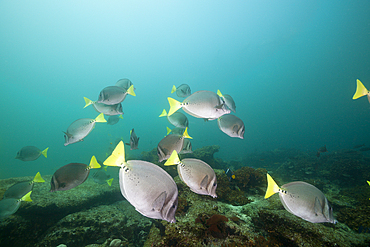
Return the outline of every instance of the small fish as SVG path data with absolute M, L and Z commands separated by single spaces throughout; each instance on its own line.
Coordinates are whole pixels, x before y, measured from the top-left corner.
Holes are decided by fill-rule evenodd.
M 160 162 L 169 158 L 174 150 L 178 151 L 179 152 L 183 149 L 184 139 L 184 138 L 188 138 L 193 139 L 188 135 L 187 131 L 187 127 L 182 135 L 178 135 L 174 134 L 168 135 L 162 139 L 159 143 L 157 147 L 157 153 L 159 158 L 159 162 Z
M 190 94 L 191 96 L 191 90 L 189 85 L 185 84 L 181 84 L 180 86 L 176 88 L 176 87 L 177 86 L 173 85 L 171 92 L 172 93 L 176 92 L 177 96 L 180 97 L 185 98 L 189 96 Z
M 120 167 L 119 172 L 119 181 L 121 193 L 139 213 L 149 218 L 166 220 L 171 223 L 176 223 L 175 214 L 178 204 L 178 190 L 176 184 L 171 176 L 161 168 L 159 166 L 149 162 L 138 160 L 133 160 L 125 161 L 125 152 L 122 140 L 116 147 L 111 155 L 104 161 L 104 165 L 111 166 L 116 166 Z
M 188 96 L 182 103 L 172 98 L 168 97 L 168 100 L 170 105 L 170 109 L 167 116 L 170 116 L 179 109 L 181 108 L 188 114 L 197 118 L 202 118 L 210 120 L 214 120 L 223 115 L 231 112 L 226 106 L 224 101 L 216 93 L 209 91 L 198 91 Z
M 116 82 L 115 86 L 121 87 L 122 88 L 126 91 L 131 87 L 129 86 L 133 86 L 133 84 L 130 80 L 125 78 L 126 79 L 121 79 Z M 134 88 L 133 88 L 134 90 L 136 89 Z
M 235 113 L 236 111 L 236 105 L 233 99 L 230 95 L 226 94 L 222 95 L 219 89 L 217 92 L 217 93 L 225 102 L 226 106 L 232 111 Z
M 122 104 L 120 103 L 112 105 L 108 105 L 101 103 L 97 103 L 96 101 L 92 101 L 89 99 L 85 97 L 84 96 L 85 103 L 86 103 L 84 107 L 85 108 L 90 105 L 93 105 L 94 108 L 97 112 L 102 113 L 106 115 L 111 116 L 117 115 L 124 114 L 123 111 Z
M 79 163 L 71 163 L 64 166 L 58 169 L 53 175 L 51 182 L 51 188 L 50 192 L 63 191 L 71 189 L 83 183 L 87 178 L 90 172 L 90 169 L 99 168 L 101 167 L 94 156 L 92 156 L 89 167 L 85 164 Z
M 235 175 L 234 174 L 230 168 L 226 168 L 228 169 L 225 171 L 225 173 L 227 176 L 229 181 L 232 181 L 230 180 L 235 179 Z
M 357 99 L 363 96 L 367 95 L 367 97 L 370 104 L 370 93 L 362 83 L 361 81 L 357 79 L 357 86 L 355 94 L 354 93 L 353 99 Z
M 326 145 L 321 147 L 320 147 L 318 151 L 321 153 L 326 152 L 327 152 L 327 150 Z
M 125 144 L 130 146 L 130 150 L 133 150 L 138 149 L 139 136 L 138 138 L 134 131 L 134 130 L 133 128 L 130 132 L 130 143 L 125 143 Z
M 18 151 L 16 156 L 15 159 L 18 159 L 24 161 L 33 161 L 37 159 L 42 155 L 46 158 L 47 158 L 47 155 L 48 147 L 42 151 L 38 148 L 34 146 L 25 146 L 19 151 Z
M 10 198 L 19 199 L 26 195 L 29 192 L 33 190 L 34 183 L 41 183 L 46 181 L 43 179 L 42 178 L 39 172 L 38 172 L 32 181 L 28 181 L 17 183 L 8 188 L 5 192 L 3 198 Z
M 333 210 L 324 194 L 318 189 L 314 186 L 310 184 L 301 181 L 293 182 L 284 185 L 280 188 L 268 173 L 267 175 L 268 186 L 265 195 L 265 199 L 271 196 L 276 193 L 278 193 L 281 201 L 285 209 L 292 214 L 312 223 L 322 223 L 327 222 L 336 224 L 337 222 L 334 218 L 333 214 Z
M 244 123 L 241 119 L 236 116 L 228 114 L 222 116 L 217 119 L 218 126 L 220 130 L 226 134 L 231 137 L 237 137 L 241 139 L 244 139 L 244 135 L 245 129 Z
M 119 121 L 119 119 L 123 119 L 123 116 L 121 115 L 116 115 L 114 116 L 109 116 L 108 121 L 107 119 L 107 124 L 110 125 L 114 125 L 118 123 Z
M 12 198 L 7 198 L 0 201 L 0 219 L 5 218 L 15 213 L 19 208 L 22 201 L 26 201 L 31 202 L 32 200 L 30 197 L 30 195 L 32 191 L 30 191 L 20 199 Z
M 183 128 L 185 129 L 189 124 L 188 119 L 184 114 L 180 112 L 176 112 L 169 116 L 168 115 L 165 108 L 159 116 L 160 117 L 167 116 L 167 120 L 173 125 L 176 127 Z
M 68 127 L 67 132 L 63 132 L 65 133 L 65 141 L 64 146 L 66 146 L 70 144 L 82 141 L 93 129 L 95 127 L 95 123 L 98 122 L 106 122 L 105 118 L 104 120 L 104 115 L 105 114 L 101 113 L 94 119 L 85 118 L 76 120 Z
M 129 94 L 133 96 L 136 96 L 133 85 L 131 85 L 127 91 L 122 88 L 123 87 L 113 86 L 109 86 L 105 88 L 100 92 L 99 97 L 97 101 L 97 103 L 102 103 L 108 105 L 113 105 L 121 103 L 126 98 L 127 94 Z
M 94 182 L 100 184 L 108 183 L 109 186 L 111 186 L 113 179 L 114 178 L 109 179 L 110 177 L 111 176 L 107 174 L 102 171 L 98 171 L 94 173 L 92 178 Z
M 209 195 L 215 198 L 217 197 L 216 193 L 217 183 L 217 179 L 214 170 L 205 162 L 199 159 L 187 158 L 180 161 L 180 160 L 175 149 L 169 158 L 164 165 L 167 166 L 173 165 L 177 165 L 177 169 L 181 180 L 189 187 L 191 191 L 201 195 Z

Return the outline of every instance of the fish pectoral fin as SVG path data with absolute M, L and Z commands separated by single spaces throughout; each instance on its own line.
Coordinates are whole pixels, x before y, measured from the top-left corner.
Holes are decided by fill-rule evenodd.
M 167 196 L 166 191 L 163 191 L 154 201 L 152 205 L 153 211 L 158 211 L 158 213 L 162 209 L 165 202 Z
M 208 180 L 208 175 L 206 175 L 202 180 L 200 184 L 200 189 L 207 188 Z
M 317 198 L 319 197 L 315 197 L 314 211 L 316 216 L 324 214 L 323 213 L 323 208 L 321 203 L 319 199 Z

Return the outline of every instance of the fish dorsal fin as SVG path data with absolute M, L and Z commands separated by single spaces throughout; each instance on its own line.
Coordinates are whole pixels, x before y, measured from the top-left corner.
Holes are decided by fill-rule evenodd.
M 158 116 L 160 117 L 167 116 L 167 113 L 165 109 L 163 109 L 162 113 Z
M 322 215 L 323 213 L 323 208 L 319 199 L 317 198 L 319 197 L 315 197 L 314 211 L 316 215 Z
M 171 94 L 175 92 L 176 90 L 176 86 L 174 84 L 171 90 Z
M 112 184 L 113 178 L 112 178 L 108 180 L 106 180 L 109 186 L 113 185 Z
M 366 88 L 362 83 L 361 81 L 357 79 L 357 86 L 355 94 L 354 93 L 353 99 L 356 99 L 361 97 L 367 94 L 368 94 L 369 91 Z
M 49 148 L 48 146 L 47 148 L 42 151 L 41 153 L 46 159 L 47 157 L 47 152 Z
M 200 184 L 200 188 L 202 189 L 205 188 L 203 189 L 207 188 L 208 182 L 208 175 L 206 175 L 202 180 Z
M 163 191 L 154 201 L 152 205 L 152 207 L 154 210 L 159 212 L 162 209 L 165 202 L 167 196 L 166 191 Z
M 222 98 L 224 97 L 220 91 L 221 90 L 217 90 L 217 95 Z
M 95 118 L 95 122 L 107 122 L 104 117 L 104 115 L 105 114 L 101 113 Z
M 41 183 L 46 181 L 41 177 L 41 176 L 40 172 L 38 172 L 35 176 L 33 180 L 33 182 L 38 182 Z
M 193 138 L 189 136 L 187 131 L 188 127 L 186 127 L 184 133 L 183 132 L 183 137 L 186 138 L 193 139 Z
M 167 131 L 167 135 L 169 135 L 170 134 L 172 130 L 168 127 L 166 127 Z
M 121 113 L 119 116 L 120 119 L 123 119 L 123 117 Z
M 268 185 L 264 199 L 268 198 L 274 194 L 278 192 L 279 192 L 280 188 L 279 187 L 273 179 L 268 173 L 267 175 L 267 179 Z
M 29 192 L 20 199 L 21 201 L 25 201 L 32 202 L 32 200 L 30 196 L 32 192 L 31 190 L 30 192 Z
M 127 93 L 133 96 L 137 96 L 136 95 L 134 91 L 134 86 L 132 85 L 128 88 Z
M 97 161 L 95 156 L 92 156 L 91 161 L 90 159 L 89 169 L 96 169 L 101 167 L 101 166 Z
M 85 104 L 84 108 L 85 108 L 90 105 L 95 103 L 95 101 L 91 101 L 91 100 L 85 97 L 84 96 Z
M 125 152 L 124 145 L 122 141 L 120 141 L 112 153 L 103 163 L 104 165 L 109 166 L 121 166 L 126 163 L 125 160 Z
M 173 150 L 172 154 L 171 155 L 167 160 L 164 165 L 167 166 L 180 164 L 180 161 L 176 150 Z
M 169 97 L 167 98 L 170 105 L 170 109 L 167 115 L 168 116 L 170 116 L 175 112 L 182 107 L 181 104 L 182 103 L 172 98 Z

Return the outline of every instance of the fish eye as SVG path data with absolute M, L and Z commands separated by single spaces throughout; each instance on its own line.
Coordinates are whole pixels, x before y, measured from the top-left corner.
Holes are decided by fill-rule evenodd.
M 213 186 L 216 186 L 216 183 L 214 183 Z

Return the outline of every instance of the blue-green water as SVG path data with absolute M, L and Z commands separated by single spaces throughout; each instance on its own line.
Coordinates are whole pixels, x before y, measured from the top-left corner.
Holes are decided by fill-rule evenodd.
M 220 91 L 233 96 L 237 106 L 236 115 L 243 120 L 246 126 L 245 139 L 231 138 L 218 129 L 216 121 L 208 122 L 189 116 L 190 126 L 189 133 L 193 138 L 193 149 L 216 144 L 222 146 L 217 156 L 226 160 L 242 158 L 252 152 L 282 148 L 295 148 L 306 151 L 314 151 L 325 143 L 329 150 L 350 148 L 357 144 L 369 143 L 369 102 L 364 98 L 352 101 L 358 78 L 370 89 L 370 21 L 368 1 L 161 1 L 0 1 L 0 67 L 2 127 L 0 131 L 0 178 L 32 176 L 39 171 L 43 174 L 51 174 L 58 168 L 71 162 L 88 163 L 93 154 L 102 159 L 113 141 L 119 136 L 128 141 L 130 129 L 134 128 L 140 138 L 139 149 L 131 152 L 135 155 L 154 149 L 166 133 L 167 119 L 157 117 L 164 108 L 169 109 L 167 101 L 172 85 L 189 84 L 193 92 L 200 90 Z M 100 124 L 81 142 L 64 147 L 63 132 L 77 118 L 94 118 L 98 115 L 91 106 L 85 110 L 83 96 L 95 100 L 102 89 L 122 78 L 130 78 L 136 89 L 136 97 L 128 96 L 124 102 L 124 119 L 114 126 Z M 14 158 L 18 150 L 27 145 L 33 145 L 42 149 L 49 147 L 48 158 L 41 157 L 34 162 L 23 162 Z

